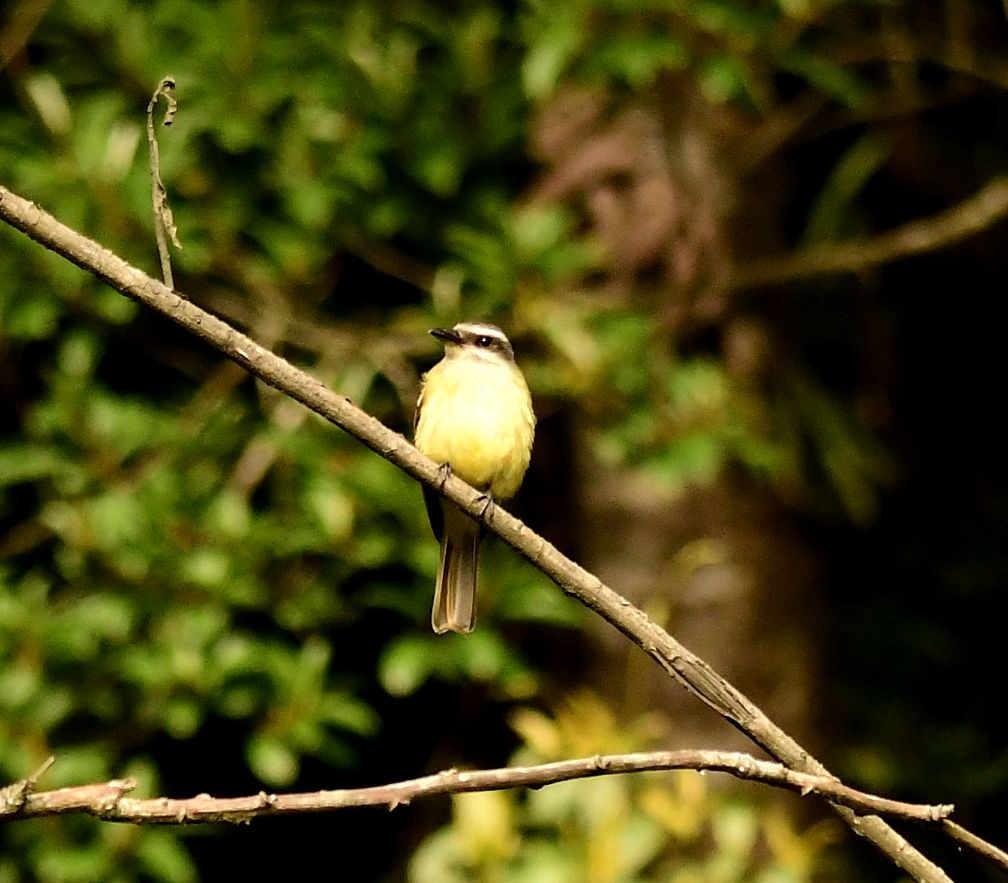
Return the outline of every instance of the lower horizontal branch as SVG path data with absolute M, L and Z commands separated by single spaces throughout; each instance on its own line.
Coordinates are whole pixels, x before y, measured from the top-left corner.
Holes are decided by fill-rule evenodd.
M 706 750 L 684 750 L 587 757 L 536 765 L 473 771 L 448 770 L 433 775 L 382 786 L 287 794 L 269 794 L 219 799 L 204 793 L 188 799 L 155 798 L 137 799 L 125 796 L 137 785 L 134 780 L 127 779 L 41 792 L 32 791 L 37 775 L 0 791 L 0 820 L 84 812 L 111 821 L 165 824 L 244 822 L 263 816 L 311 813 L 366 806 L 384 806 L 390 810 L 419 798 L 436 795 L 517 788 L 537 788 L 560 782 L 603 775 L 684 769 L 725 773 L 795 791 L 803 795 L 813 793 L 863 813 L 891 815 L 907 819 L 932 822 L 947 819 L 954 806 L 911 804 L 875 796 L 849 787 L 832 778 L 798 772 L 776 762 L 760 760 L 743 753 Z

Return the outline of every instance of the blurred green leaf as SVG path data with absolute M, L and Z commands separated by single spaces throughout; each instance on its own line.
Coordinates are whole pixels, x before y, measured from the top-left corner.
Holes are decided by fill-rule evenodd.
M 139 863 L 145 872 L 155 879 L 185 883 L 198 880 L 199 875 L 196 867 L 185 848 L 181 846 L 177 838 L 167 831 L 157 830 L 142 839 L 138 845 L 136 855 Z
M 783 55 L 781 59 L 782 67 L 802 77 L 825 93 L 838 99 L 851 108 L 856 108 L 864 106 L 870 94 L 870 90 L 864 79 L 850 66 L 834 62 L 823 56 L 795 47 Z
M 22 300 L 11 301 L 3 306 L 2 325 L 5 334 L 15 339 L 34 340 L 43 340 L 49 338 L 55 330 L 62 310 L 58 301 L 50 297 L 36 295 Z
M 428 679 L 436 668 L 436 662 L 428 640 L 415 636 L 404 636 L 390 643 L 386 648 L 379 662 L 378 675 L 385 690 L 395 696 L 406 696 L 413 692 Z
M 659 73 L 670 70 L 675 71 L 682 70 L 689 62 L 689 51 L 684 43 L 672 34 L 653 32 L 638 34 L 615 34 L 608 40 L 600 44 L 589 60 L 590 64 L 611 75 L 623 79 L 633 87 L 640 88 L 649 85 Z
M 19 445 L 15 444 L 0 448 L 0 486 L 9 485 L 38 480 L 52 475 L 60 465 L 59 458 L 55 450 L 35 445 Z
M 297 756 L 286 744 L 275 738 L 265 734 L 256 734 L 250 738 L 246 747 L 246 757 L 253 772 L 263 782 L 272 787 L 285 787 L 293 782 L 299 770 L 299 762 Z
M 836 164 L 819 194 L 809 214 L 805 237 L 806 243 L 828 242 L 850 234 L 851 220 L 850 216 L 852 204 L 871 178 L 891 156 L 892 148 L 888 138 L 881 137 L 875 132 L 870 132 L 851 146 Z
M 77 848 L 47 851 L 39 857 L 38 870 L 41 877 L 54 883 L 85 883 L 100 879 L 108 879 L 114 874 L 114 861 L 112 853 L 98 844 L 88 848 Z

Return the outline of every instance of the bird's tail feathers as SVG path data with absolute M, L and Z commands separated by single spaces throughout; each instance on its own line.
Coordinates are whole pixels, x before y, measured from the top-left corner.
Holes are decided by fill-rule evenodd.
M 448 631 L 468 633 L 474 629 L 476 616 L 476 595 L 481 528 L 476 522 L 452 504 L 445 501 L 444 510 L 444 525 L 442 533 L 439 564 L 432 613 L 432 628 L 438 635 Z

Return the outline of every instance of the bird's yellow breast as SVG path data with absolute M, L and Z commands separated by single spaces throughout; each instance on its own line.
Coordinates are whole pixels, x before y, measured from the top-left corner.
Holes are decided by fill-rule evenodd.
M 506 499 L 515 493 L 529 464 L 535 425 L 528 388 L 517 366 L 508 361 L 457 357 L 443 359 L 426 374 L 421 394 L 415 440 L 417 448 L 436 462 L 449 464 L 456 475 L 475 487 L 487 490 L 497 499 Z

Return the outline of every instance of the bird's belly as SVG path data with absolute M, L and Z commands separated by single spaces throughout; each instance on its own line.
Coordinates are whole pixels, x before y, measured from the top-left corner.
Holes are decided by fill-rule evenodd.
M 480 386 L 471 390 L 457 387 L 444 396 L 431 396 L 425 400 L 416 434 L 417 445 L 430 459 L 451 465 L 453 473 L 475 487 L 488 490 L 498 499 L 507 499 L 517 490 L 529 462 L 532 441 L 533 421 L 526 394 L 488 397 L 485 387 Z

